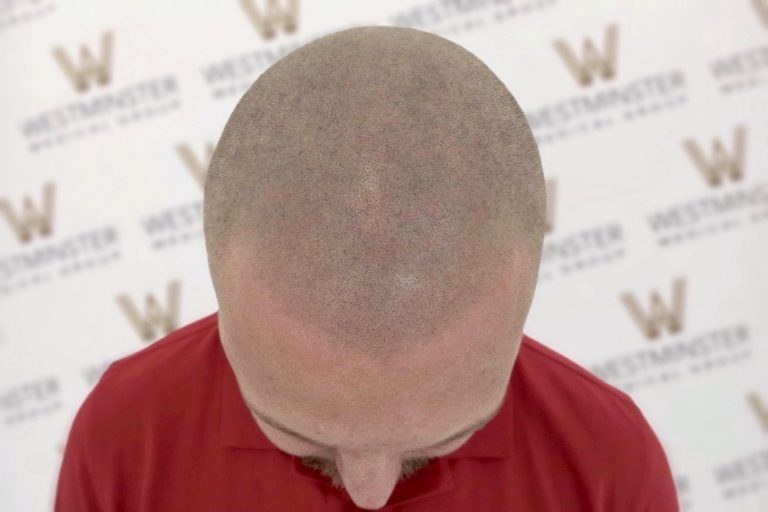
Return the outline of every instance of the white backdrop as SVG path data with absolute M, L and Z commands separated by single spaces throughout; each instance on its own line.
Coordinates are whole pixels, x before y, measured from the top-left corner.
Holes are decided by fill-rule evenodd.
M 281 0 L 124 2 L 112 0 L 5 0 L 0 5 L 0 142 L 0 510 L 50 511 L 64 442 L 73 416 L 107 364 L 149 345 L 165 333 L 217 309 L 207 270 L 202 234 L 201 185 L 210 155 L 236 102 L 261 72 L 282 55 L 324 34 L 357 25 L 406 25 L 436 33 L 476 53 L 506 83 L 528 116 L 540 146 L 548 188 L 550 222 L 539 284 L 525 331 L 634 397 L 666 448 L 677 484 L 682 511 L 768 511 L 768 71 L 768 0 L 387 0 Z

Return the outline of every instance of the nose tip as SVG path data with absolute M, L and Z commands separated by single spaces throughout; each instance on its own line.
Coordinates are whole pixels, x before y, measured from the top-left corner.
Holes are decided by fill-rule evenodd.
M 398 458 L 384 455 L 376 457 L 345 457 L 341 457 L 337 465 L 348 494 L 357 507 L 368 510 L 375 510 L 385 506 L 396 485 L 400 471 L 400 462 Z
M 353 486 L 345 485 L 346 490 L 353 502 L 360 508 L 368 510 L 375 510 L 384 507 L 393 491 L 396 481 L 369 480 Z
M 351 488 L 347 486 L 345 488 L 349 496 L 356 506 L 362 509 L 371 510 L 376 510 L 385 506 L 388 501 L 393 489 L 386 485 L 380 485 L 373 484 L 359 488 Z
M 353 499 L 357 507 L 368 510 L 376 510 L 381 508 L 385 506 L 388 500 L 388 496 L 359 500 Z

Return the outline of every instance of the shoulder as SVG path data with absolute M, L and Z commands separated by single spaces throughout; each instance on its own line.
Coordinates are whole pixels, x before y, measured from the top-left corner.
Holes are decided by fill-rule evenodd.
M 523 335 L 523 339 L 520 352 L 525 353 L 530 364 L 535 365 L 540 371 L 545 369 L 551 378 L 567 380 L 571 383 L 600 394 L 605 393 L 620 401 L 631 401 L 630 397 L 625 393 L 604 381 L 571 359 L 540 342 L 528 335 Z
M 524 335 L 514 372 L 520 373 L 522 384 L 533 392 L 548 395 L 540 397 L 553 406 L 563 405 L 567 401 L 580 412 L 600 412 L 608 415 L 605 419 L 612 418 L 616 421 L 644 425 L 645 420 L 640 410 L 629 395 L 604 381 L 571 359 L 527 335 Z
M 671 503 L 674 497 L 674 486 L 666 456 L 659 440 L 640 408 L 629 395 L 605 382 L 566 356 L 525 335 L 513 373 L 516 378 L 516 398 L 524 409 L 522 421 L 531 429 L 541 429 L 553 437 L 550 441 L 556 444 L 564 456 L 574 461 L 594 478 L 611 483 L 610 488 L 616 498 L 631 499 L 632 503 L 648 502 L 652 490 Z M 609 498 L 604 495 L 603 502 Z
M 153 373 L 156 378 L 162 375 L 159 371 L 163 369 L 168 370 L 167 375 L 179 372 L 170 372 L 171 368 L 177 371 L 200 363 L 201 352 L 209 348 L 204 344 L 198 342 L 203 338 L 209 337 L 217 332 L 217 313 L 212 313 L 185 325 L 167 334 L 151 344 L 126 356 L 117 359 L 108 366 L 101 378 L 99 384 L 108 382 L 116 386 L 122 383 L 140 383 Z
M 167 334 L 150 345 L 124 357 L 118 358 L 110 364 L 80 406 L 72 425 L 73 432 L 82 431 L 89 439 L 89 443 L 109 443 L 117 436 L 134 433 L 148 429 L 158 422 L 174 420 L 173 415 L 180 415 L 185 403 L 203 399 L 205 394 L 211 392 L 211 380 L 214 376 L 215 347 L 217 328 L 217 314 L 213 313 L 190 323 Z

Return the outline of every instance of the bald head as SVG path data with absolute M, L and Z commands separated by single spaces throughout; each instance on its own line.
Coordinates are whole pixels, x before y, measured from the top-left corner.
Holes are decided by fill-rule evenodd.
M 293 318 L 317 328 L 339 345 L 367 353 L 397 352 L 432 338 L 446 321 L 470 306 L 514 265 L 515 288 L 526 311 L 535 287 L 545 227 L 545 189 L 537 147 L 521 109 L 501 81 L 475 55 L 437 35 L 410 28 L 370 26 L 345 30 L 322 37 L 290 53 L 265 71 L 239 100 L 225 127 L 209 165 L 204 198 L 204 229 L 211 274 L 221 313 L 240 314 L 248 304 L 236 304 L 229 291 L 235 281 L 249 280 Z

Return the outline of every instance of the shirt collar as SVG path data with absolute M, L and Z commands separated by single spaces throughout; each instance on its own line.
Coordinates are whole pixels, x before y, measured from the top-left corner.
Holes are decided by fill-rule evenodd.
M 214 322 L 217 366 L 217 384 L 219 395 L 218 420 L 221 446 L 260 450 L 280 450 L 264 435 L 245 404 L 231 366 L 221 346 L 217 322 Z M 500 411 L 489 423 L 474 433 L 470 439 L 457 450 L 438 459 L 449 459 L 473 457 L 496 458 L 504 458 L 512 456 L 513 426 L 513 405 L 511 401 L 512 393 L 508 384 L 504 403 Z

